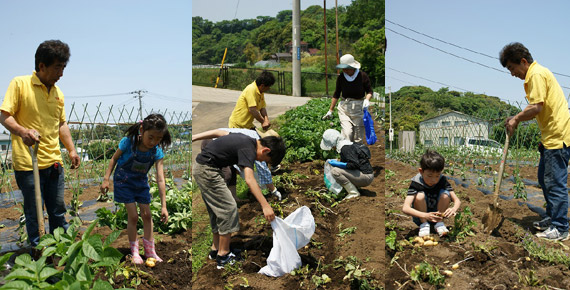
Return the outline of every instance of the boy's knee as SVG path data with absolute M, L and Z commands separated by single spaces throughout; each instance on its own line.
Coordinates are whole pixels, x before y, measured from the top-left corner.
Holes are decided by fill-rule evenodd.
M 414 202 L 425 202 L 426 198 L 425 194 L 422 192 L 420 192 L 415 195 Z
M 441 193 L 439 199 L 441 201 L 450 201 L 451 199 L 449 195 L 450 194 L 445 193 Z

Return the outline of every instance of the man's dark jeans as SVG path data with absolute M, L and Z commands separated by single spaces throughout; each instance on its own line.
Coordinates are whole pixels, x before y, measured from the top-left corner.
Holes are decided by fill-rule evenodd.
M 561 149 L 545 149 L 541 150 L 538 172 L 538 180 L 543 192 L 546 203 L 546 215 L 551 218 L 552 225 L 557 228 L 559 232 L 566 232 L 569 230 L 568 211 L 568 194 L 567 185 L 568 169 L 567 169 L 570 157 L 570 148 L 565 146 Z
M 40 187 L 45 207 L 49 217 L 49 228 L 51 234 L 58 227 L 63 227 L 67 229 L 69 225 L 65 219 L 66 209 L 64 199 L 64 171 L 59 163 L 57 168 L 53 165 L 45 169 L 39 170 L 40 180 Z M 15 178 L 24 198 L 24 212 L 26 219 L 26 227 L 28 235 L 28 241 L 33 248 L 39 243 L 39 229 L 36 211 L 35 191 L 34 182 L 33 171 L 15 171 Z

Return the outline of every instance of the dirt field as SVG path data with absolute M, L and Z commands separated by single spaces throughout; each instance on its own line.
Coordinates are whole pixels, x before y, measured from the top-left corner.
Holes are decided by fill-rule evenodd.
M 425 261 L 440 270 L 452 270 L 453 276 L 446 278 L 443 286 L 447 289 L 530 289 L 536 286 L 551 287 L 546 289 L 568 289 L 570 282 L 567 265 L 559 263 L 550 263 L 531 254 L 522 246 L 525 242 L 533 246 L 559 250 L 568 257 L 570 242 L 557 243 L 540 240 L 532 236 L 537 232 L 532 227 L 532 222 L 541 218 L 518 199 L 501 200 L 500 204 L 505 218 L 499 228 L 489 236 L 481 232 L 481 219 L 492 200 L 492 196 L 483 194 L 474 184 L 464 184 L 458 176 L 452 176 L 457 181 L 449 181 L 462 202 L 461 210 L 468 206 L 473 214 L 472 219 L 477 223 L 473 236 L 467 236 L 465 240 L 458 242 L 440 239 L 438 246 L 415 248 L 409 245 L 400 250 L 393 250 L 386 246 L 386 254 L 389 263 L 386 276 L 386 289 L 434 289 L 435 287 L 425 282 L 412 281 L 410 275 L 415 266 Z M 417 167 L 390 159 L 386 159 L 386 169 L 395 172 L 394 176 L 386 180 L 386 195 L 387 237 L 391 231 L 397 232 L 397 242 L 417 236 L 418 228 L 409 217 L 401 214 L 403 199 L 411 179 L 417 172 Z M 536 181 L 536 167 L 528 166 L 520 170 L 523 178 Z M 503 183 L 500 195 L 512 196 L 513 184 L 508 178 Z M 537 186 L 527 186 L 526 190 L 540 192 Z M 453 228 L 453 220 L 445 220 L 449 229 Z M 450 266 L 463 260 L 454 271 Z M 506 167 L 505 172 L 512 174 L 512 168 Z M 392 225 L 388 230 L 388 224 Z
M 384 159 L 383 136 L 378 133 L 378 143 L 369 147 L 371 151 L 375 178 L 373 184 L 361 190 L 362 196 L 348 201 L 343 201 L 334 207 L 321 200 L 321 205 L 315 202 L 315 198 L 307 195 L 307 191 L 320 191 L 325 190 L 322 173 L 323 161 L 319 161 L 289 165 L 279 172 L 299 173 L 308 177 L 295 182 L 298 188 L 291 190 L 278 188 L 289 201 L 281 207 L 285 216 L 304 205 L 309 207 L 315 219 L 316 230 L 309 245 L 299 251 L 304 265 L 309 265 L 309 275 L 287 275 L 277 278 L 268 277 L 257 273 L 261 267 L 266 266 L 266 260 L 272 247 L 272 231 L 269 224 L 259 224 L 263 218 L 261 208 L 256 201 L 251 201 L 239 207 L 240 223 L 240 232 L 232 238 L 232 246 L 247 250 L 247 257 L 240 271 L 230 273 L 216 269 L 215 261 L 209 261 L 200 269 L 192 283 L 192 289 L 223 289 L 227 285 L 232 285 L 236 289 L 245 289 L 244 281 L 247 281 L 248 289 L 315 289 L 315 284 L 311 281 L 313 273 L 319 276 L 326 274 L 332 281 L 325 284 L 326 289 L 351 289 L 349 280 L 342 280 L 346 273 L 343 268 L 333 268 L 334 260 L 343 257 L 355 256 L 364 263 L 360 267 L 372 272 L 369 277 L 383 287 L 385 265 L 384 244 Z M 339 237 L 339 226 L 343 229 L 356 226 L 354 233 Z M 195 222 L 193 230 L 195 235 L 208 222 L 207 219 L 201 222 Z M 201 198 L 195 198 L 194 205 L 202 202 Z M 326 216 L 321 215 L 321 210 L 325 212 Z M 381 132 L 377 127 L 376 132 Z
M 138 287 L 124 284 L 124 279 L 120 277 L 115 281 L 117 288 L 124 286 L 139 289 L 189 289 L 189 285 L 191 280 L 191 274 L 183 275 L 191 272 L 190 251 L 192 238 L 190 230 L 181 234 L 172 236 L 166 235 L 161 235 L 155 232 L 156 250 L 158 254 L 165 262 L 159 263 L 154 268 L 150 268 L 143 265 L 137 268 L 141 271 L 141 283 Z M 130 252 L 126 230 L 123 230 L 117 240 L 112 243 L 112 246 L 118 249 L 124 256 L 121 262 L 125 262 L 125 266 L 133 266 L 129 259 Z M 91 185 L 84 190 L 82 195 L 78 196 L 81 202 L 91 201 L 97 198 L 99 194 L 99 185 Z M 2 209 L 2 214 L 10 214 L 7 216 L 2 215 L 3 219 L 12 219 L 17 220 L 19 217 L 19 212 L 13 207 Z M 99 234 L 105 237 L 112 232 L 108 227 L 96 227 L 92 233 Z M 108 203 L 99 202 L 82 209 L 81 208 L 80 212 L 90 209 L 102 207 Z M 174 178 L 181 178 L 185 170 L 177 170 L 172 172 Z M 66 204 L 71 198 L 71 193 L 66 188 Z M 17 255 L 28 251 L 24 249 L 17 251 Z M 5 270 L 0 276 L 8 274 Z M 88 225 L 89 221 L 85 221 L 85 225 Z M 4 231 L 13 229 L 1 229 Z M 140 243 L 142 249 L 142 240 Z

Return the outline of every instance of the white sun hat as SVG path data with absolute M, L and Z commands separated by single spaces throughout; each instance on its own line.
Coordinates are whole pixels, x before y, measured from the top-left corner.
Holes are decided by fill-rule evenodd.
M 340 59 L 340 64 L 339 64 L 335 67 L 339 69 L 349 68 L 356 69 L 360 69 L 361 65 L 359 62 L 357 62 L 351 54 L 344 54 Z

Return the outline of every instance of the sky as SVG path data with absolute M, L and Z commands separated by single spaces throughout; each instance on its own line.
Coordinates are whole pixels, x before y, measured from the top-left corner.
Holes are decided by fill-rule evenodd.
M 50 1 L 48 6 L 45 1 L 33 0 L 29 1 L 0 1 L 0 91 L 3 97 L 11 80 L 16 76 L 33 74 L 34 66 L 34 56 L 39 43 L 51 39 L 58 39 L 70 45 L 71 56 L 62 78 L 56 84 L 64 93 L 66 113 L 68 117 L 73 103 L 81 118 L 85 103 L 91 116 L 95 117 L 96 107 L 101 101 L 101 110 L 107 118 L 110 106 L 114 105 L 113 113 L 118 119 L 118 106 L 138 110 L 139 102 L 129 92 L 140 90 L 147 91 L 142 99 L 143 115 L 154 110 L 163 112 L 167 109 L 166 120 L 171 119 L 170 112 L 187 113 L 189 119 L 191 110 L 191 17 L 191 0 L 150 1 L 146 0 Z
M 386 55 L 386 90 L 397 91 L 403 86 L 420 85 L 429 87 L 433 90 L 438 90 L 443 87 L 462 92 L 468 91 L 485 94 L 525 105 L 523 81 L 510 75 L 507 69 L 502 67 L 498 59 L 500 50 L 507 44 L 513 42 L 520 42 L 528 48 L 535 61 L 554 72 L 568 76 L 555 75 L 567 98 L 570 93 L 570 40 L 568 11 L 570 11 L 570 1 L 559 0 L 545 1 L 514 0 L 502 1 L 491 0 L 469 1 L 442 0 L 434 1 L 410 0 L 386 0 L 386 35 L 388 45 Z M 471 52 L 456 46 L 475 51 Z M 461 59 L 450 54 L 470 60 Z
M 192 17 L 199 16 L 213 22 L 218 22 L 224 20 L 241 19 L 254 19 L 258 16 L 265 16 L 276 17 L 278 12 L 285 10 L 292 10 L 293 0 L 287 0 L 216 0 L 200 1 L 194 0 L 192 4 Z M 314 1 L 300 0 L 300 9 L 304 10 L 308 7 L 314 5 L 318 5 L 322 7 L 325 1 Z M 348 6 L 353 0 L 337 0 L 338 6 Z M 335 0 L 330 0 L 326 2 L 327 9 L 335 8 Z

